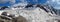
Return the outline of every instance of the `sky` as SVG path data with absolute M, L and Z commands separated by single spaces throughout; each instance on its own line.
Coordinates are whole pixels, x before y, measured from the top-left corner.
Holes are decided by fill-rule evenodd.
M 60 0 L 0 0 L 0 6 L 8 6 L 18 3 L 25 2 L 34 4 L 38 3 L 42 4 L 47 3 L 51 5 L 56 9 L 60 9 Z
M 60 9 L 60 0 L 48 0 L 47 3 L 51 5 L 56 9 Z
M 46 2 L 48 0 L 24 0 L 25 3 L 27 1 L 29 3 L 33 3 L 34 4 L 38 3 L 42 3 L 42 4 Z M 7 0 L 3 1 L 5 0 L 0 0 L 0 6 L 10 6 L 11 5 L 10 1 Z M 19 3 L 23 0 L 15 0 L 16 1 L 12 4 L 17 3 Z M 14 1 L 14 0 L 13 0 L 13 1 Z

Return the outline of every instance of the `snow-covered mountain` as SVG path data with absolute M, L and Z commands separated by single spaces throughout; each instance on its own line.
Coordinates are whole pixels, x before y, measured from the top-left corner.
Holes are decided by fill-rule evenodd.
M 59 19 L 60 21 L 60 16 L 57 15 L 54 8 L 52 6 L 48 5 L 36 4 L 29 4 L 31 3 L 27 4 L 20 3 L 18 4 L 12 5 L 11 7 L 12 9 L 1 10 L 3 11 L 1 12 L 7 12 L 11 14 L 16 14 L 16 17 L 20 16 L 24 17 L 27 21 L 28 22 L 57 22 Z M 56 20 L 56 19 L 57 19 L 58 20 Z
M 59 18 L 59 16 L 57 16 L 55 10 L 52 6 L 48 5 L 35 4 L 34 5 L 32 4 L 27 4 L 23 9 L 23 10 L 18 9 L 20 10 L 18 10 L 20 15 L 24 17 L 29 21 L 27 22 L 57 22 Z M 23 12 L 22 13 L 22 11 L 23 11 Z M 38 21 L 38 19 L 39 19 L 39 20 Z M 56 19 L 57 19 L 57 20 L 56 21 Z

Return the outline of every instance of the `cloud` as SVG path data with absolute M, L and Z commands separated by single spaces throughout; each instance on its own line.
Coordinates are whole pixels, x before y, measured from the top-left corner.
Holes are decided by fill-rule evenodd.
M 4 4 L 8 2 L 12 4 L 13 3 L 15 3 L 15 0 L 0 0 L 0 4 Z
M 17 1 L 15 0 L 9 0 L 10 2 L 8 3 L 13 4 Z
M 60 0 L 49 0 L 45 3 L 47 3 L 53 6 L 54 8 L 59 9 L 60 9 Z
M 8 0 L 0 0 L 0 3 L 4 3 L 8 2 Z

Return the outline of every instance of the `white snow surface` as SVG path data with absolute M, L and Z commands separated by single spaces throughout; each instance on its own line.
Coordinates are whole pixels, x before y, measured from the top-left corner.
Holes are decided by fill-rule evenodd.
M 49 17 L 47 13 L 43 10 L 41 9 L 37 9 L 37 8 L 34 10 L 29 10 L 31 11 L 25 10 L 20 10 L 21 13 L 19 14 L 24 17 L 30 22 L 45 22 L 48 17 Z M 39 10 L 40 10 L 40 11 L 39 12 Z M 22 13 L 22 11 L 23 11 L 23 12 Z
M 34 10 L 30 10 L 22 9 L 10 10 L 3 10 L 9 12 L 12 14 L 16 14 L 17 16 L 16 17 L 20 16 L 18 15 L 25 17 L 23 18 L 27 18 L 25 19 L 29 22 L 49 22 L 47 21 L 53 22 L 54 20 L 52 19 L 55 19 L 51 16 L 49 16 L 51 13 L 50 14 L 44 11 L 43 9 L 39 8 L 35 8 Z
M 50 13 L 52 12 L 47 13 L 47 12 L 40 8 L 36 8 L 33 10 L 32 10 L 20 9 L 22 10 L 18 9 L 20 10 L 16 10 L 20 16 L 22 16 L 27 19 L 28 22 L 58 22 L 54 19 L 56 19 L 60 17 L 55 17 L 55 14 Z

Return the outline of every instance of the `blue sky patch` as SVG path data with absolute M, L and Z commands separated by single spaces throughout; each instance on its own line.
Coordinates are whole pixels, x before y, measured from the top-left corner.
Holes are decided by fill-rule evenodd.
M 29 3 L 33 3 L 33 4 L 40 3 L 42 4 L 46 2 L 48 0 L 37 0 L 37 2 L 32 0 L 25 0 Z M 0 6 L 8 6 L 12 5 L 8 2 L 4 4 L 0 4 Z M 22 1 L 16 0 L 16 3 L 20 3 Z M 31 2 L 29 2 L 29 1 L 30 1 Z

